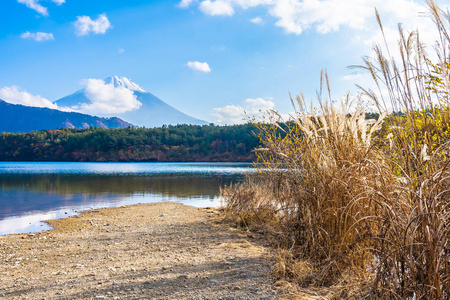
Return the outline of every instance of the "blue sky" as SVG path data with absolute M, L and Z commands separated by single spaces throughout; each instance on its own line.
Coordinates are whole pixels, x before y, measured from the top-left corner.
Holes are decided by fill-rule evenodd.
M 385 23 L 389 41 L 395 42 L 395 25 L 400 21 L 409 29 L 420 29 L 425 39 L 431 36 L 430 22 L 419 13 L 427 11 L 423 2 L 406 0 L 214 0 L 153 1 L 135 0 L 2 0 L 0 35 L 0 98 L 9 102 L 40 106 L 50 106 L 44 103 L 56 100 L 83 88 L 87 79 L 101 79 L 116 75 L 127 77 L 169 104 L 190 115 L 211 122 L 222 124 L 240 122 L 244 111 L 257 113 L 259 109 L 273 108 L 285 114 L 292 110 L 288 95 L 303 92 L 307 99 L 313 100 L 319 84 L 320 69 L 325 68 L 330 76 L 333 96 L 337 99 L 349 90 L 356 94 L 355 84 L 370 85 L 365 75 L 356 75 L 346 66 L 362 63 L 361 57 L 370 54 L 373 42 L 379 38 L 373 7 L 378 8 Z M 447 7 L 448 1 L 440 1 L 441 6 Z

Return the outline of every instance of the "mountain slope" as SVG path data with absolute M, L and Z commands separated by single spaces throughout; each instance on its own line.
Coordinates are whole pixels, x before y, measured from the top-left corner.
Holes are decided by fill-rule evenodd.
M 106 116 L 115 116 L 134 124 L 135 125 L 150 128 L 165 125 L 190 124 L 197 125 L 205 125 L 208 123 L 185 114 L 166 103 L 129 79 L 124 77 L 113 76 L 105 79 L 104 83 L 118 88 L 123 87 L 133 92 L 137 99 L 142 105 L 137 109 L 122 113 L 111 113 Z M 55 101 L 56 104 L 61 107 L 81 107 L 84 105 L 92 103 L 92 100 L 86 96 L 86 89 L 82 89 L 74 93 Z
M 11 104 L 0 99 L 0 132 L 26 132 L 45 129 L 58 129 L 63 127 L 70 128 L 77 128 L 79 129 L 92 127 L 115 128 L 125 128 L 133 125 L 118 118 L 101 118 L 74 112 L 65 112 L 46 108 L 30 107 L 21 105 Z

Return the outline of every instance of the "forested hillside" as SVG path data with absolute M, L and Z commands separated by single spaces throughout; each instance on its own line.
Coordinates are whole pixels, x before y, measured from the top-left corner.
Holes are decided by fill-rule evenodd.
M 0 161 L 92 161 L 96 162 L 109 161 L 143 161 L 189 162 L 202 161 L 252 161 L 254 157 L 253 149 L 259 144 L 258 138 L 254 134 L 255 127 L 251 124 L 245 125 L 223 126 L 207 125 L 203 126 L 191 125 L 164 126 L 160 128 L 147 129 L 143 128 L 134 128 L 114 129 L 92 128 L 79 130 L 75 129 L 48 130 L 36 131 L 25 133 L 0 133 Z
M 0 99 L 0 132 L 27 132 L 35 130 L 54 129 L 63 127 L 70 128 L 78 128 L 78 129 L 91 127 L 114 128 L 126 128 L 133 125 L 132 124 L 115 117 L 111 118 L 103 118 L 75 112 L 66 112 L 54 109 L 38 107 L 32 107 L 21 105 L 8 103 Z

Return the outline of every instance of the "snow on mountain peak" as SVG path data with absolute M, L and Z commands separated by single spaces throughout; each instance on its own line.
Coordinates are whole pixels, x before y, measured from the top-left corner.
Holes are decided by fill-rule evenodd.
M 105 84 L 111 84 L 115 87 L 119 87 L 121 86 L 127 88 L 128 90 L 142 92 L 146 93 L 147 91 L 137 84 L 135 83 L 131 80 L 125 77 L 115 76 L 111 77 L 109 77 L 104 80 Z

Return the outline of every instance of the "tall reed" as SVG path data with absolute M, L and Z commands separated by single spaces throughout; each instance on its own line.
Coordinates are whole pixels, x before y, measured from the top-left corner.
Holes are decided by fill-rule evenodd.
M 371 61 L 367 59 L 362 67 L 369 71 L 380 90 L 386 88 L 388 96 L 384 97 L 369 91 L 364 91 L 382 112 L 393 108 L 397 113 L 391 115 L 388 130 L 389 145 L 382 149 L 389 160 L 391 172 L 398 177 L 398 184 L 393 186 L 398 192 L 393 202 L 392 211 L 385 214 L 386 230 L 385 235 L 373 246 L 378 252 L 377 276 L 374 288 L 380 295 L 388 290 L 390 296 L 402 298 L 408 297 L 418 299 L 448 299 L 450 295 L 450 167 L 449 155 L 450 129 L 449 84 L 450 80 L 448 50 L 450 45 L 449 28 L 450 15 L 438 7 L 434 1 L 427 1 L 430 14 L 436 26 L 440 39 L 436 42 L 433 62 L 420 38 L 419 32 L 405 33 L 399 24 L 399 62 L 390 56 L 389 45 L 385 45 L 385 51 L 380 45 L 373 48 L 377 58 Z M 383 27 L 377 12 L 377 19 L 383 33 Z
M 375 46 L 373 59 L 364 59 L 364 65 L 358 67 L 369 71 L 378 86 L 378 93 L 364 88 L 361 97 L 369 98 L 379 110 L 379 117 L 375 120 L 368 119 L 364 107 L 353 106 L 350 95 L 344 98 L 339 107 L 333 105 L 327 75 L 322 73 L 317 107 L 307 107 L 303 96 L 297 96 L 293 102 L 296 112 L 290 121 L 281 123 L 276 112 L 269 114 L 270 124 L 259 124 L 262 147 L 258 152 L 259 161 L 265 163 L 257 180 L 227 191 L 225 198 L 229 200 L 226 211 L 247 225 L 251 223 L 270 223 L 282 246 L 291 251 L 293 257 L 306 262 L 313 270 L 308 283 L 348 285 L 356 280 L 359 289 L 367 298 L 420 299 L 450 299 L 450 64 L 447 52 L 450 48 L 449 13 L 443 11 L 431 0 L 427 4 L 440 37 L 435 47 L 434 63 L 426 52 L 417 32 L 407 33 L 399 25 L 399 60 L 391 57 L 392 49 Z M 377 18 L 383 33 L 383 27 L 377 12 Z

